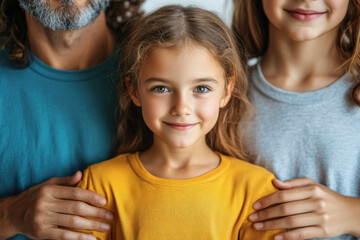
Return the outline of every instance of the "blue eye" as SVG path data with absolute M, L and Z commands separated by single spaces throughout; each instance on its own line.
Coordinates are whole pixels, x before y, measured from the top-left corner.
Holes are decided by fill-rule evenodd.
M 199 86 L 195 88 L 194 91 L 194 92 L 201 93 L 205 93 L 211 90 L 207 87 L 205 86 Z
M 169 92 L 169 89 L 167 87 L 163 86 L 157 86 L 153 88 L 152 87 L 152 91 L 153 91 L 157 93 L 162 93 Z

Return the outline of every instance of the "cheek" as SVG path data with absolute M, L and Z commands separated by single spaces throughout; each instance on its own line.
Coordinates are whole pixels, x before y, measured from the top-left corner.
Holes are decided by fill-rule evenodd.
M 146 124 L 149 125 L 151 124 L 152 125 L 155 120 L 165 115 L 166 107 L 166 101 L 160 99 L 148 98 L 146 99 L 142 99 L 142 110 L 143 118 Z
M 349 6 L 349 4 L 350 0 L 341 0 L 343 1 L 335 0 L 330 0 L 326 1 L 326 4 L 331 11 L 341 11 L 346 12 Z
M 211 128 L 216 124 L 219 114 L 219 101 L 212 101 L 210 100 L 203 103 L 199 104 L 200 107 L 197 110 L 197 116 L 205 122 L 206 122 L 207 127 L 208 126 L 212 125 Z
M 266 16 L 273 25 L 277 25 L 277 22 L 281 19 L 278 19 L 282 17 L 282 1 L 284 0 L 263 0 L 262 2 L 264 11 Z
M 328 6 L 331 12 L 329 21 L 335 26 L 336 26 L 341 23 L 344 18 L 345 18 L 349 4 L 349 0 L 344 0 L 340 1 L 338 0 L 328 1 Z

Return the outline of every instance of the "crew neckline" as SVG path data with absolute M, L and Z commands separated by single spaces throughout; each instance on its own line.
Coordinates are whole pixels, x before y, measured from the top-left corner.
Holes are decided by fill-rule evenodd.
M 297 105 L 307 105 L 331 100 L 335 98 L 343 97 L 349 89 L 353 83 L 350 81 L 348 81 L 347 74 L 345 74 L 335 81 L 330 85 L 324 88 L 318 90 L 306 92 L 298 92 L 288 91 L 277 87 L 268 82 L 263 73 L 261 67 L 261 60 L 255 66 L 253 73 L 252 81 L 257 89 L 267 96 L 277 101 Z
M 62 70 L 54 68 L 50 66 L 43 62 L 33 54 L 30 52 L 30 62 L 28 67 L 40 75 L 44 76 L 48 79 L 57 81 L 72 82 L 90 80 L 89 75 L 92 78 L 101 75 L 107 72 L 112 68 L 114 68 L 115 56 L 114 50 L 109 57 L 97 65 L 86 69 L 80 70 Z
M 222 175 L 225 170 L 230 166 L 230 162 L 231 160 L 225 157 L 221 153 L 217 153 L 220 158 L 220 164 L 214 169 L 199 176 L 191 178 L 183 179 L 175 179 L 163 178 L 152 175 L 151 173 L 147 171 L 141 162 L 139 156 L 139 152 L 134 153 L 128 156 L 128 160 L 134 172 L 142 179 L 152 184 L 167 186 L 183 186 L 199 184 L 213 181 Z

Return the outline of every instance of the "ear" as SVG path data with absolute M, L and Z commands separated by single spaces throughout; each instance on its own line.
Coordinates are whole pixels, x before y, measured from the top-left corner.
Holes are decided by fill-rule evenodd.
M 221 100 L 220 104 L 220 108 L 222 108 L 226 106 L 230 99 L 232 94 L 233 88 L 234 90 L 235 81 L 235 77 L 231 77 L 228 79 L 228 83 L 224 92 L 224 95 Z
M 140 107 L 141 105 L 140 98 L 139 100 L 138 94 L 136 89 L 134 89 L 133 85 L 130 84 L 130 77 L 126 76 L 128 77 L 125 77 L 125 84 L 129 95 L 133 102 L 136 106 Z

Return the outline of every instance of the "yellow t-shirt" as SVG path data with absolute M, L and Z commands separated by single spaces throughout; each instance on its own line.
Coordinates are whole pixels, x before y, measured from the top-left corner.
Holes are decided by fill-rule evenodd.
M 189 179 L 170 179 L 160 178 L 152 175 L 142 166 L 137 153 L 120 155 L 113 159 L 90 166 L 84 173 L 84 176 L 79 186 L 96 192 L 104 196 L 108 201 L 106 207 L 115 214 L 115 219 L 112 223 L 111 229 L 107 232 L 92 232 L 99 239 L 116 239 L 139 240 L 149 239 L 160 240 L 175 240 L 202 239 L 210 240 L 247 239 L 251 240 L 272 239 L 277 231 L 256 231 L 247 219 L 253 211 L 252 206 L 255 201 L 264 196 L 276 191 L 272 183 L 274 175 L 262 168 L 243 161 L 220 154 L 221 160 L 217 168 L 200 176 Z

